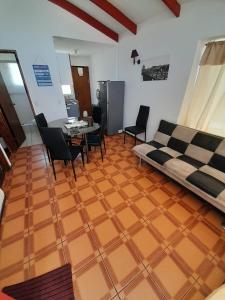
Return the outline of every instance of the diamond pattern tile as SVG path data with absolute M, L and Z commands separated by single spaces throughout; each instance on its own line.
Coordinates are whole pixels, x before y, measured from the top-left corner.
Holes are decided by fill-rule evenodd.
M 90 152 L 90 163 L 83 167 L 80 161 L 76 161 L 77 180 L 75 183 L 71 168 L 60 162 L 56 162 L 57 180 L 55 181 L 42 145 L 22 148 L 12 155 L 13 169 L 6 174 L 3 188 L 6 194 L 6 200 L 0 230 L 0 287 L 16 283 L 42 274 L 69 262 L 72 266 L 74 293 L 77 300 L 100 300 L 173 299 L 198 300 L 205 299 L 210 293 L 224 282 L 225 274 L 225 233 L 221 226 L 224 216 L 217 210 L 149 165 L 144 163 L 139 167 L 137 157 L 132 153 L 133 140 L 128 137 L 125 146 L 121 134 L 106 138 L 107 152 L 102 163 L 98 149 Z
M 142 273 L 135 277 L 129 285 L 122 290 L 123 291 L 119 293 L 120 299 L 127 300 L 146 299 L 146 297 L 153 300 L 161 300 L 166 299 L 162 292 L 159 289 L 156 285 L 147 271 L 143 271 Z
M 110 299 L 116 295 L 116 291 L 113 287 L 112 282 L 102 261 L 101 256 L 88 263 L 85 267 L 74 273 L 73 278 L 73 282 L 74 286 L 75 296 L 77 300 L 87 300 L 91 299 L 95 300 L 102 299 Z
M 118 292 L 124 288 L 133 278 L 136 275 L 144 269 L 144 268 L 140 261 L 133 250 L 129 248 L 129 243 L 124 239 L 120 239 L 119 242 L 106 249 L 102 255 L 104 264 L 108 271 L 113 281 L 115 287 Z

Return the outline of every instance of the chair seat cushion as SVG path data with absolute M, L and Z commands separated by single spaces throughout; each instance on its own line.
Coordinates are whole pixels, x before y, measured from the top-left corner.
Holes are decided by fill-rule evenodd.
M 135 135 L 145 132 L 145 129 L 137 127 L 138 126 L 129 126 L 131 127 L 126 127 L 125 130 L 125 132 L 127 132 Z
M 93 145 L 99 145 L 100 143 L 100 136 L 98 135 L 89 135 L 88 134 L 87 139 L 88 144 Z
M 186 180 L 215 198 L 217 198 L 218 195 L 225 190 L 225 183 L 224 183 L 217 179 L 205 173 L 198 170 L 188 176 Z
M 88 135 L 87 137 L 87 141 L 88 145 L 93 146 L 99 146 L 101 141 L 100 142 L 100 138 L 99 135 L 94 135 L 95 134 L 91 135 Z M 85 144 L 85 140 L 82 140 L 80 144 L 84 146 Z
M 69 146 L 69 148 L 71 153 L 72 159 L 73 160 L 77 159 L 76 158 L 79 154 L 79 152 L 80 154 L 82 150 L 83 152 L 83 147 L 79 145 L 73 145 Z
M 91 132 L 86 135 L 89 136 L 98 135 L 100 132 L 100 127 L 94 131 Z

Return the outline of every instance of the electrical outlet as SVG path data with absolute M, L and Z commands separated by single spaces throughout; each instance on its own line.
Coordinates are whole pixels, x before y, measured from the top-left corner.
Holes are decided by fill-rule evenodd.
M 121 129 L 117 131 L 119 132 L 117 133 L 122 133 L 124 131 Z

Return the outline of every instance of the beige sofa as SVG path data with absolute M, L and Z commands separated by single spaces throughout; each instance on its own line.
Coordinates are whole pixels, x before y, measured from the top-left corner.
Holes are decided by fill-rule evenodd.
M 182 126 L 162 120 L 161 121 L 158 130 L 155 135 L 153 141 L 135 146 L 133 149 L 134 153 L 142 160 L 147 162 L 189 189 L 225 213 L 225 138 L 220 137 L 203 132 L 187 127 Z

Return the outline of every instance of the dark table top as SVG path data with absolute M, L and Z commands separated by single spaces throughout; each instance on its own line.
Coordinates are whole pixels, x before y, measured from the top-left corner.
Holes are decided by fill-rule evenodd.
M 53 127 L 62 128 L 63 132 L 71 136 L 74 136 L 80 134 L 84 134 L 92 132 L 98 129 L 99 129 L 99 124 L 94 123 L 92 126 L 89 126 L 81 128 L 75 128 L 67 129 L 65 126 L 66 123 L 68 123 L 68 118 L 61 118 L 63 119 L 58 119 L 48 123 L 49 128 L 50 127 Z

